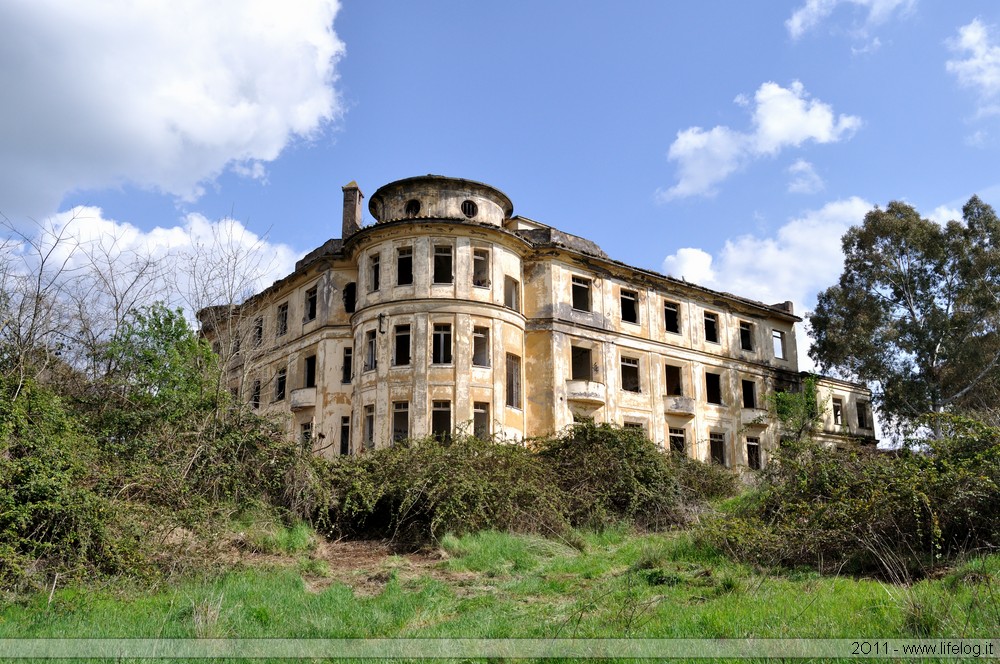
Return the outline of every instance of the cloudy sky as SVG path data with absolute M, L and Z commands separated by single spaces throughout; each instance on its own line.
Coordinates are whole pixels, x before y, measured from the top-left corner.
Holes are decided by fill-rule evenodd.
M 831 0 L 578 3 L 566 1 L 508 0 L 502 3 L 383 0 L 246 0 L 127 2 L 120 0 L 15 0 L 0 4 L 0 212 L 17 228 L 63 227 L 85 239 L 109 233 L 122 243 L 162 251 L 210 236 L 218 220 L 271 259 L 269 279 L 281 274 L 301 254 L 339 234 L 341 186 L 355 179 L 366 194 L 395 179 L 429 172 L 481 180 L 506 191 L 519 214 L 595 240 L 616 259 L 768 302 L 792 299 L 801 313 L 840 272 L 839 236 L 873 206 L 904 199 L 928 216 L 947 220 L 974 193 L 1000 206 L 1000 6 L 993 2 L 948 3 L 925 0 Z

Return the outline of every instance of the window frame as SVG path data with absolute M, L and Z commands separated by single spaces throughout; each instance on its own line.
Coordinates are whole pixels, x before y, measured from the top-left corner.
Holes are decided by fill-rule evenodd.
M 753 341 L 754 325 L 751 321 L 739 320 L 740 348 L 742 351 L 751 352 L 755 351 Z
M 375 371 L 378 365 L 377 350 L 377 331 L 373 329 L 365 331 L 364 344 L 365 356 L 363 368 L 363 372 Z
M 447 285 L 454 284 L 454 249 L 453 245 L 447 244 L 434 244 L 432 251 L 432 285 Z M 448 274 L 443 275 L 446 267 Z
M 490 330 L 489 326 L 473 326 L 472 339 L 472 367 L 489 368 L 491 364 Z
M 288 333 L 288 322 L 289 304 L 286 300 L 285 302 L 278 304 L 276 308 L 276 337 L 281 337 Z
M 720 344 L 721 333 L 720 317 L 718 313 L 705 311 L 703 317 L 704 339 L 707 343 Z M 713 333 L 710 335 L 710 329 Z
M 287 367 L 282 367 L 277 370 L 275 374 L 274 399 L 275 402 L 283 401 L 286 397 L 287 391 Z
M 622 288 L 620 291 L 620 315 L 622 323 L 627 323 L 637 325 L 641 325 L 639 292 L 637 291 Z M 632 307 L 633 318 L 626 318 L 626 301 L 632 301 Z
M 413 284 L 413 247 L 409 245 L 396 248 L 396 261 L 397 265 L 396 274 L 396 286 L 408 286 Z M 405 270 L 403 265 L 407 265 Z M 406 280 L 403 279 L 405 274 Z
M 709 433 L 709 451 L 710 463 L 723 466 L 728 468 L 726 449 L 726 434 L 723 432 L 713 431 Z
M 369 292 L 376 292 L 380 290 L 381 280 L 381 255 L 379 252 L 375 252 L 369 255 L 369 273 L 368 288 Z
M 396 367 L 405 366 L 410 366 L 412 359 L 412 327 L 410 323 L 398 324 L 394 326 L 393 341 L 393 357 L 392 366 Z M 405 337 L 405 349 L 400 345 L 400 340 Z M 405 358 L 400 355 L 405 350 Z
M 637 394 L 642 394 L 641 375 L 641 358 L 625 355 L 620 356 L 620 368 L 621 390 Z M 628 371 L 631 375 L 633 369 L 635 374 L 635 389 L 631 389 L 626 386 L 626 367 L 628 367 Z M 632 385 L 631 380 L 627 384 Z
M 574 311 L 589 313 L 593 311 L 593 302 L 592 298 L 593 280 L 584 276 L 576 275 L 571 275 L 571 306 Z M 585 307 L 578 306 L 578 299 L 585 299 Z
M 571 380 L 580 380 L 589 382 L 594 380 L 593 361 L 593 349 L 588 346 L 571 345 Z M 578 373 L 577 369 L 585 366 L 585 370 L 582 374 Z M 586 356 L 586 365 L 581 364 L 584 353 Z
M 708 371 L 705 371 L 705 402 L 709 404 L 721 406 L 725 405 L 724 401 L 722 381 L 722 374 Z M 718 397 L 718 401 L 712 401 L 713 392 L 717 393 Z M 713 391 L 712 378 L 716 384 Z
M 682 328 L 680 302 L 669 300 L 664 300 L 664 327 L 666 333 L 680 335 Z M 668 312 L 671 308 L 673 312 L 673 326 L 669 325 L 670 319 Z
M 506 353 L 505 374 L 506 378 L 505 383 L 505 405 L 510 408 L 521 410 L 523 403 L 523 397 L 522 364 L 521 357 L 512 353 Z
M 431 342 L 432 346 L 431 353 L 431 365 L 452 365 L 454 361 L 454 348 L 453 327 L 451 323 L 432 323 L 432 329 Z
M 391 440 L 393 444 L 406 440 L 410 437 L 410 410 L 408 401 L 395 401 L 391 403 L 393 407 L 392 422 L 392 433 Z M 402 430 L 399 426 L 401 418 L 405 426 Z
M 772 329 L 772 350 L 775 359 L 782 360 L 788 360 L 787 354 L 786 335 L 784 330 Z
M 481 247 L 473 247 L 472 254 L 472 286 L 478 288 L 491 288 L 491 252 L 489 248 Z

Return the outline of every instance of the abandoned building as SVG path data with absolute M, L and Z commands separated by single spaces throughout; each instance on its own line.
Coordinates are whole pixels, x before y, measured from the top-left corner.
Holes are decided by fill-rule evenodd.
M 225 361 L 232 392 L 263 412 L 287 414 L 289 432 L 323 455 L 349 454 L 427 435 L 446 437 L 457 431 L 514 441 L 555 432 L 582 418 L 640 428 L 656 443 L 704 461 L 760 469 L 778 440 L 778 428 L 766 409 L 766 395 L 776 390 L 796 390 L 801 384 L 792 303 L 764 304 L 614 261 L 593 242 L 514 214 L 507 195 L 488 185 L 463 179 L 429 175 L 396 181 L 377 189 L 368 203 L 375 224 L 362 226 L 362 193 L 354 181 L 343 188 L 343 234 L 307 254 L 290 274 L 239 306 L 207 308 L 198 314 L 203 329 Z M 832 444 L 874 438 L 869 391 L 862 385 L 821 377 L 818 384 L 824 415 L 820 436 Z

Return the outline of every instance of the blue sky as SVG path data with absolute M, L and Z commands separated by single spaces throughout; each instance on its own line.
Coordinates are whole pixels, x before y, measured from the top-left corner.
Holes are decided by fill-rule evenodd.
M 249 241 L 263 240 L 273 279 L 298 255 L 339 234 L 341 186 L 355 179 L 366 195 L 391 180 L 431 172 L 488 182 L 509 194 L 517 213 L 592 239 L 616 259 L 765 301 L 794 300 L 801 314 L 840 272 L 839 236 L 874 205 L 904 199 L 934 219 L 953 217 L 972 193 L 1000 205 L 1000 6 L 993 2 L 932 3 L 927 0 L 797 0 L 789 2 L 464 2 L 219 0 L 149 3 L 34 1 L 0 6 L 0 77 L 6 97 L 0 111 L 0 209 L 14 225 L 66 226 L 85 240 L 111 233 L 124 243 L 165 251 L 204 236 L 217 220 L 231 215 Z

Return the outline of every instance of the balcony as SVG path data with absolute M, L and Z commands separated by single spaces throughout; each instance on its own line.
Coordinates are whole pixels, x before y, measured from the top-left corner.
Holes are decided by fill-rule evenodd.
M 759 408 L 741 408 L 741 425 L 748 427 L 766 427 L 769 422 L 769 414 L 767 410 Z
M 316 387 L 293 389 L 290 394 L 290 406 L 292 411 L 296 411 L 315 407 L 316 403 Z
M 670 395 L 664 397 L 664 409 L 669 414 L 677 414 L 681 415 L 694 416 L 696 411 L 696 407 L 695 400 L 690 397 Z
M 604 384 L 585 380 L 566 380 L 567 394 L 567 400 L 591 404 L 604 404 L 606 401 L 606 388 Z

